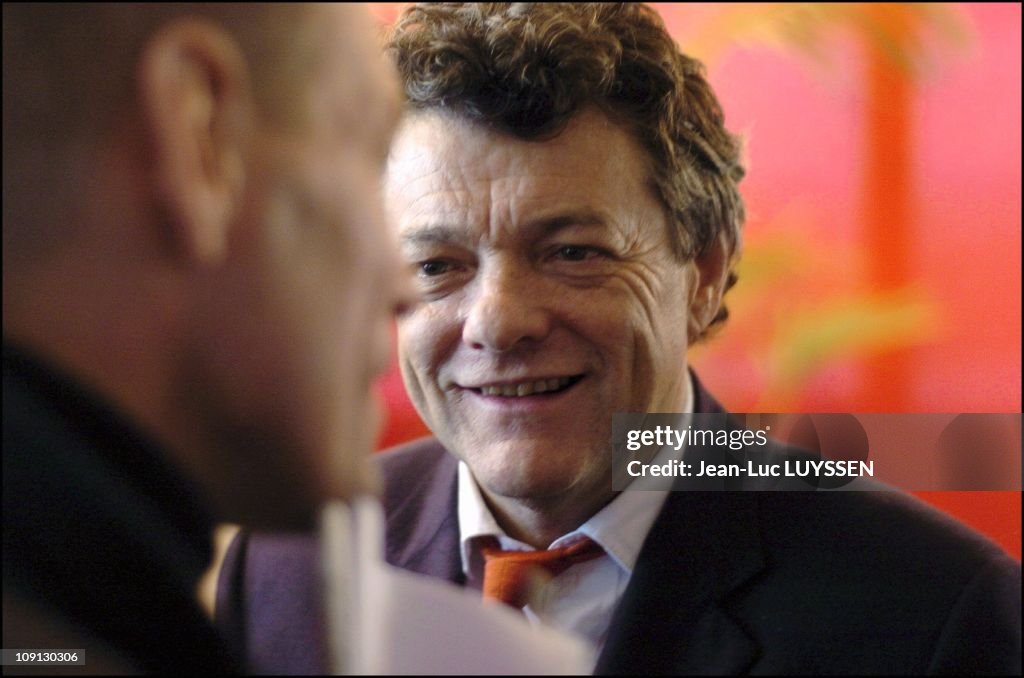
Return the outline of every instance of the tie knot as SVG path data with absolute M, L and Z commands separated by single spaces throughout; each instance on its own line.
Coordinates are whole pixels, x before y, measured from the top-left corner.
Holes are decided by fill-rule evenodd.
M 600 556 L 603 552 L 602 548 L 590 538 L 584 538 L 567 546 L 554 549 L 535 551 L 506 551 L 501 549 L 493 539 L 481 549 L 484 559 L 483 596 L 485 600 L 497 600 L 520 609 L 526 604 L 530 587 L 536 583 L 538 576 L 555 577 L 571 566 Z

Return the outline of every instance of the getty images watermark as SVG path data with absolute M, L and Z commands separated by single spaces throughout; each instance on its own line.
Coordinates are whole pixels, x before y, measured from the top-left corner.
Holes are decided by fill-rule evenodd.
M 613 490 L 871 490 L 1019 490 L 1021 486 L 1021 414 L 1007 414 L 904 414 L 707 414 L 650 413 L 644 414 L 616 414 L 613 418 Z

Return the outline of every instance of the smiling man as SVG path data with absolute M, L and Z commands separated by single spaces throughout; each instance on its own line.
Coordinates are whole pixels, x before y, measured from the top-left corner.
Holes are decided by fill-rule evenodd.
M 1020 669 L 1020 565 L 984 539 L 901 494 L 882 492 L 803 493 L 612 491 L 612 416 L 619 412 L 723 412 L 688 369 L 686 352 L 727 316 L 722 303 L 739 250 L 743 208 L 737 185 L 743 175 L 739 149 L 699 63 L 679 52 L 654 10 L 638 4 L 445 4 L 411 6 L 398 22 L 390 47 L 403 80 L 409 110 L 389 157 L 386 195 L 394 214 L 405 261 L 418 278 L 421 302 L 398 319 L 400 365 L 410 396 L 435 437 L 381 456 L 388 518 L 387 556 L 390 563 L 466 586 L 521 609 L 526 616 L 583 635 L 600 651 L 598 673 L 901 673 L 1015 671 Z M 221 618 L 271 660 L 268 670 L 311 669 L 301 662 L 303 644 L 315 636 L 307 588 L 309 547 L 254 534 L 235 541 L 222 577 Z M 552 575 L 540 588 L 521 565 L 531 563 Z M 533 580 L 535 596 L 517 590 Z
M 595 105 L 579 112 L 558 136 L 546 142 L 521 139 L 433 111 L 413 113 L 397 140 L 388 172 L 389 200 L 397 214 L 405 257 L 416 269 L 424 302 L 400 321 L 401 366 L 411 397 L 439 439 L 468 465 L 490 508 L 511 536 L 541 549 L 585 522 L 609 501 L 611 412 L 682 412 L 692 392 L 685 365 L 689 326 L 699 327 L 714 315 L 727 271 L 724 247 L 716 247 L 699 259 L 679 260 L 673 250 L 667 213 L 649 180 L 648 161 L 640 144 Z

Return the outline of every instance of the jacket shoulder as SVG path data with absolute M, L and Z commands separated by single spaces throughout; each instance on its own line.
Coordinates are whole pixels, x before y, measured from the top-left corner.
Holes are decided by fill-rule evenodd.
M 767 559 L 778 567 L 771 579 L 784 595 L 775 601 L 779 618 L 785 619 L 802 606 L 784 603 L 804 596 L 831 601 L 834 608 L 843 610 L 842 620 L 820 611 L 819 624 L 837 626 L 886 652 L 887 660 L 907 663 L 878 664 L 886 670 L 938 673 L 999 673 L 1020 671 L 1021 634 L 1021 564 L 987 538 L 915 497 L 900 491 L 865 491 L 758 494 L 760 533 Z

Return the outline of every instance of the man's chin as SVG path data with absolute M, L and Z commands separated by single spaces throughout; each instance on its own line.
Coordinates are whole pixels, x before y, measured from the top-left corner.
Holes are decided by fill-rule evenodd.
M 565 497 L 579 490 L 580 483 L 577 476 L 572 476 L 545 474 L 523 474 L 514 470 L 498 471 L 478 475 L 474 471 L 474 476 L 487 494 L 495 498 L 501 498 L 526 503 L 545 503 Z

